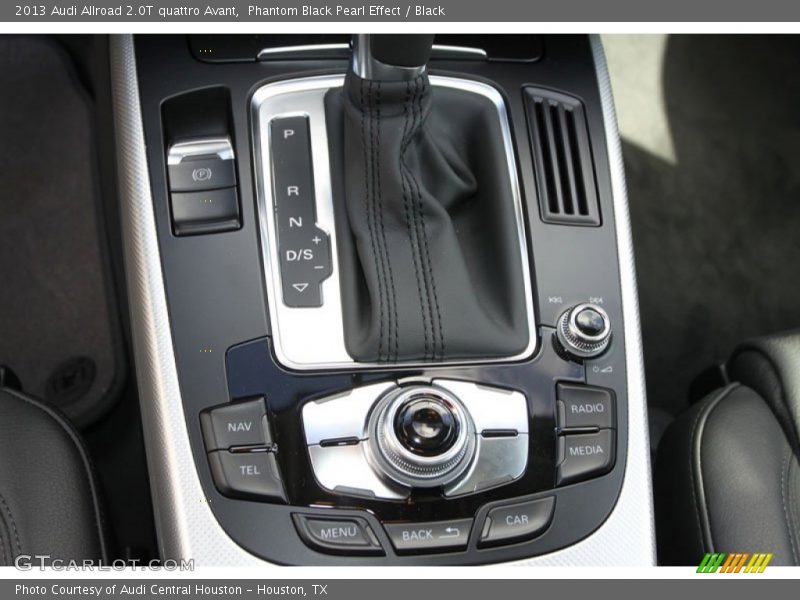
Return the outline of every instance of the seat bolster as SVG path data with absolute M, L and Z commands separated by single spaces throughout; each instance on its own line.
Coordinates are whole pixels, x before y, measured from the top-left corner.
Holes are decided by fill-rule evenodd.
M 659 563 L 667 565 L 698 565 L 705 552 L 772 552 L 774 565 L 800 565 L 800 535 L 798 531 L 798 459 L 776 417 L 765 400 L 750 388 L 734 383 L 711 394 L 677 419 L 666 432 L 659 447 L 655 466 L 656 517 Z
M 800 455 L 800 330 L 792 330 L 777 334 L 759 337 L 741 344 L 732 355 L 727 365 L 728 374 L 731 379 L 751 388 L 765 399 L 777 417 L 796 453 Z
M 13 565 L 16 557 L 46 555 L 54 559 L 83 561 L 107 559 L 107 545 L 98 488 L 91 461 L 78 433 L 60 413 L 48 406 L 19 392 L 4 388 L 0 392 L 0 565 Z

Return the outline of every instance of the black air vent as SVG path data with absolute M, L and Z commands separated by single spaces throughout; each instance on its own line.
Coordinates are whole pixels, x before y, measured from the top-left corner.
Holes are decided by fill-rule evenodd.
M 527 87 L 525 92 L 529 121 L 529 128 L 537 182 L 542 220 L 549 223 L 595 226 L 601 225 L 591 151 L 583 105 L 579 100 L 559 93 Z

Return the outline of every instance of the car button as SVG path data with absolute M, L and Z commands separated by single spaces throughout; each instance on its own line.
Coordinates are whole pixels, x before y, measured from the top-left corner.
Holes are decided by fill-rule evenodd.
M 554 511 L 555 501 L 554 496 L 505 506 L 499 506 L 490 510 L 485 521 L 480 540 L 480 545 L 492 545 L 496 543 L 526 540 L 534 537 L 544 531 L 550 522 Z
M 219 491 L 226 496 L 235 496 L 265 498 L 286 501 L 276 459 L 274 453 L 260 452 L 249 452 L 235 453 L 224 451 L 216 451 L 209 454 L 209 459 L 214 482 Z
M 383 524 L 397 553 L 412 552 L 418 552 L 460 549 L 466 547 L 472 525 L 473 518 L 456 520 L 420 523 Z
M 252 400 L 238 402 L 211 409 L 201 413 L 201 421 L 206 447 L 208 451 L 244 446 L 272 446 L 272 440 L 267 421 L 264 397 Z
M 564 429 L 579 428 L 611 428 L 616 427 L 614 395 L 610 390 L 588 386 L 559 383 L 557 387 L 557 397 L 559 404 L 560 427 Z
M 609 470 L 614 465 L 615 441 L 615 430 L 606 429 L 592 434 L 568 435 L 559 438 L 559 462 L 557 483 L 561 485 L 603 474 Z
M 382 553 L 379 542 L 365 520 L 361 518 L 338 518 L 334 519 L 318 518 L 308 515 L 293 515 L 296 527 L 305 541 L 310 545 L 324 551 L 335 553 L 340 552 L 349 554 L 358 553 Z

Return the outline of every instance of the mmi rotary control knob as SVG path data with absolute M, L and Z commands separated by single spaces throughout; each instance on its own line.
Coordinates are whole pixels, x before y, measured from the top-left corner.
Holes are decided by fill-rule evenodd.
M 472 462 L 476 451 L 475 428 L 468 411 L 461 401 L 452 394 L 436 386 L 416 385 L 399 389 L 383 398 L 371 413 L 368 425 L 370 436 L 370 457 L 372 465 L 380 474 L 404 486 L 429 488 L 448 484 L 463 475 Z
M 556 335 L 559 342 L 567 353 L 577 358 L 583 359 L 596 357 L 604 352 L 608 347 L 611 337 L 611 325 L 607 313 L 601 308 L 593 304 L 583 303 L 566 310 L 559 318 Z

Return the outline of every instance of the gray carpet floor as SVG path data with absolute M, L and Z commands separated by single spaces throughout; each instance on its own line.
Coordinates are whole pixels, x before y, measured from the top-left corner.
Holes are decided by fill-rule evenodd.
M 638 277 L 648 396 L 650 405 L 674 414 L 686 407 L 691 380 L 706 367 L 725 358 L 737 343 L 752 336 L 800 326 L 800 102 L 800 36 L 608 36 L 604 37 L 623 139 Z
M 66 56 L 52 41 L 36 37 L 0 36 L 0 363 L 13 368 L 28 393 L 57 404 L 79 425 L 86 426 L 104 414 L 114 399 L 117 365 L 117 332 L 108 303 L 96 208 L 95 163 L 90 100 L 76 79 Z

